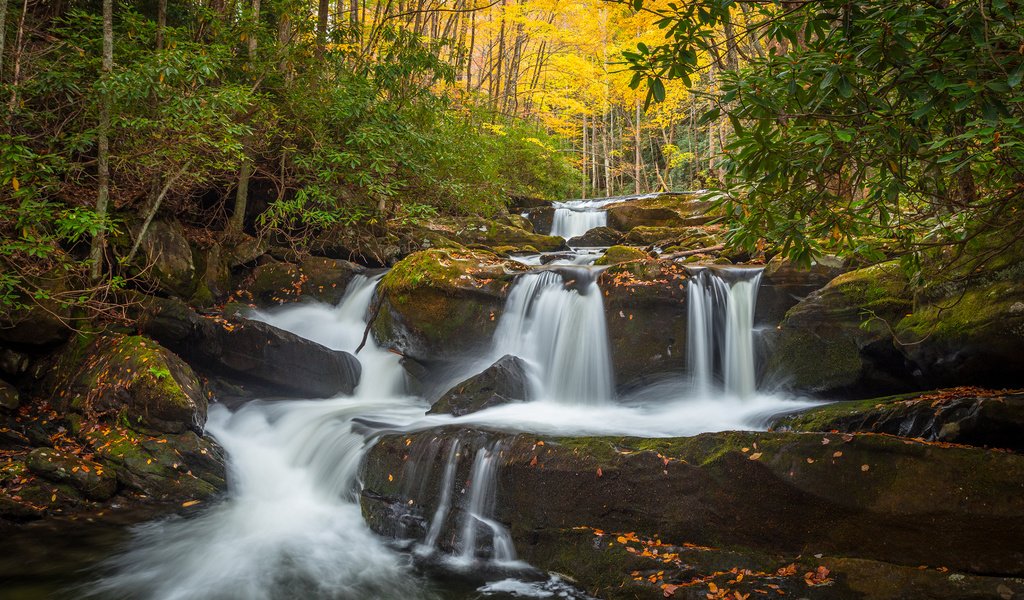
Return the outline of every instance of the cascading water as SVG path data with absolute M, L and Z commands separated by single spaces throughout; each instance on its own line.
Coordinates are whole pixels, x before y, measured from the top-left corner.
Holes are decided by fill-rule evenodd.
M 688 369 L 695 394 L 706 395 L 712 391 L 716 365 L 720 366 L 723 391 L 727 394 L 741 398 L 752 397 L 756 390 L 756 371 L 753 332 L 753 319 L 761 270 L 749 268 L 696 267 L 691 269 L 688 287 Z
M 554 203 L 555 208 L 550 235 L 559 236 L 568 239 L 583 235 L 592 228 L 607 226 L 607 213 L 599 208 L 595 208 L 592 203 L 588 203 L 584 201 L 572 201 L 561 203 Z
M 613 384 L 603 302 L 596 280 L 597 271 L 584 267 L 561 267 L 557 270 L 539 271 L 520 276 L 510 293 L 494 338 L 493 353 L 495 358 L 508 354 L 519 356 L 530 363 L 536 374 L 532 382 L 533 397 L 567 404 L 596 405 L 608 403 L 613 399 Z
M 477 556 L 479 551 L 477 542 L 480 529 L 484 527 L 491 536 L 492 557 L 495 561 L 507 562 L 515 559 L 514 545 L 507 529 L 492 518 L 496 502 L 496 472 L 497 462 L 504 445 L 499 441 L 488 447 L 478 448 L 474 461 L 470 478 L 470 498 L 464 514 L 459 543 L 461 544 L 460 560 L 466 564 L 471 564 Z

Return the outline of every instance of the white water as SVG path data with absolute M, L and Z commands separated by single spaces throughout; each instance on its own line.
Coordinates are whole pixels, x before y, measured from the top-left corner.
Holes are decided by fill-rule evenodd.
M 313 401 L 251 402 L 233 414 L 219 404 L 211 407 L 208 428 L 229 454 L 229 497 L 191 519 L 174 518 L 138 527 L 131 546 L 108 564 L 108 574 L 89 590 L 94 597 L 150 598 L 155 600 L 325 598 L 355 599 L 441 598 L 411 565 L 410 556 L 392 550 L 366 528 L 357 502 L 359 465 L 367 449 L 363 430 L 368 422 L 388 423 L 391 430 L 415 431 L 441 425 L 470 424 L 547 435 L 631 435 L 651 437 L 690 435 L 707 431 L 762 428 L 769 415 L 812 405 L 764 395 L 747 398 L 686 394 L 668 384 L 615 402 L 600 290 L 582 269 L 575 286 L 567 288 L 561 275 L 548 271 L 522 276 L 512 291 L 494 343 L 496 353 L 512 352 L 528 359 L 535 370 L 538 401 L 500 406 L 466 416 L 424 415 L 427 405 L 422 399 L 402 394 L 404 375 L 396 356 L 377 347 L 371 337 L 359 355 L 364 374 L 355 396 Z M 424 541 L 429 548 L 437 545 L 453 505 L 458 503 L 469 516 L 455 542 L 463 564 L 476 565 L 476 538 L 490 533 L 493 559 L 512 561 L 516 552 L 506 528 L 493 518 L 496 466 L 500 447 L 490 444 L 476 451 L 466 498 L 457 479 L 459 456 L 470 456 L 458 446 L 449 447 L 439 500 Z M 361 340 L 375 281 L 364 277 L 354 279 L 341 305 L 304 304 L 254 316 L 336 349 L 354 350 Z M 552 588 L 504 579 L 480 587 L 483 594 L 533 589 L 542 597 Z
M 552 227 L 550 235 L 563 237 L 567 240 L 584 234 L 589 230 L 607 225 L 607 213 L 603 210 L 597 209 L 589 210 L 566 207 L 556 205 L 552 223 Z
M 756 391 L 756 370 L 753 337 L 753 319 L 761 270 L 745 268 L 701 268 L 692 269 L 688 285 L 688 368 L 695 393 L 699 395 L 708 395 L 714 388 L 716 356 L 721 367 L 724 394 L 740 398 L 752 398 Z
M 613 386 L 609 347 L 607 339 L 603 301 L 592 270 L 582 267 L 561 272 L 541 271 L 520 276 L 511 290 L 494 338 L 492 355 L 494 359 L 510 353 L 528 361 L 536 375 L 531 382 L 533 388 L 531 397 L 565 404 L 592 405 L 606 404 L 613 399 Z M 570 281 L 574 287 L 566 287 Z

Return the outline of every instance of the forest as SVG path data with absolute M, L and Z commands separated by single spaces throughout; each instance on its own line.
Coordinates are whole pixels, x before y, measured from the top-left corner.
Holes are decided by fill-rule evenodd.
M 0 551 L 0 578 L 14 598 L 278 599 L 749 598 L 1024 598 L 1024 444 L 1024 2 L 1000 0 L 0 0 Z

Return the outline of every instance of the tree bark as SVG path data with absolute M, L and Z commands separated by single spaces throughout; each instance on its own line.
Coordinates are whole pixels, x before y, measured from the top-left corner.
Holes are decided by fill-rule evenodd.
M 635 107 L 634 140 L 635 144 L 634 163 L 635 193 L 640 194 L 641 188 L 641 107 L 638 99 Z
M 316 50 L 318 56 L 322 56 L 325 50 L 329 12 L 330 0 L 319 0 L 318 9 L 318 16 L 316 34 Z
M 8 0 L 0 0 L 0 84 L 3 80 L 3 62 L 5 46 L 6 20 L 6 16 L 8 3 Z
M 98 191 L 96 207 L 97 216 L 102 222 L 106 219 L 109 197 L 109 135 L 112 99 L 108 89 L 102 89 L 100 96 L 100 115 L 97 136 L 97 159 Z M 101 82 L 105 88 L 109 81 L 113 67 L 113 0 L 103 0 L 103 16 L 102 67 Z M 106 238 L 105 223 L 100 228 L 92 240 L 90 250 L 90 277 L 93 282 L 99 281 L 102 271 Z

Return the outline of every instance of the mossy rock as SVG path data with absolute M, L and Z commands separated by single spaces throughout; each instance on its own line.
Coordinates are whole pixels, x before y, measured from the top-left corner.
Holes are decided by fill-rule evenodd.
M 681 240 L 697 239 L 704 235 L 704 229 L 693 227 L 669 227 L 647 226 L 640 225 L 633 228 L 625 235 L 624 241 L 629 244 L 646 246 L 662 242 L 666 245 L 672 245 L 685 249 L 689 249 L 690 244 L 681 242 Z
M 105 500 L 113 496 L 117 488 L 117 480 L 114 473 L 104 470 L 102 465 L 53 448 L 37 448 L 28 454 L 26 461 L 27 467 L 38 475 L 56 482 L 70 484 L 87 498 L 94 500 Z
M 1019 542 L 1024 535 L 1024 456 L 991 450 L 917 442 L 890 436 L 805 433 L 720 432 L 684 438 L 564 437 L 491 433 L 488 442 L 472 441 L 482 432 L 449 428 L 382 436 L 367 456 L 362 472 L 364 508 L 376 515 L 370 523 L 375 530 L 385 530 L 389 507 L 392 520 L 402 520 L 411 505 L 419 516 L 430 519 L 440 496 L 437 486 L 453 440 L 464 443 L 457 470 L 467 469 L 476 448 L 485 443 L 499 454 L 495 521 L 506 524 L 520 553 L 540 556 L 543 535 L 584 525 L 607 532 L 647 532 L 663 540 L 716 548 L 743 548 L 763 554 L 844 556 L 908 566 L 941 565 L 963 572 L 1018 577 L 1024 573 L 1024 551 Z
M 396 348 L 411 356 L 431 358 L 456 354 L 489 343 L 503 306 L 503 302 L 514 276 L 528 268 L 517 262 L 503 259 L 488 251 L 432 249 L 412 254 L 395 265 L 381 281 L 379 289 L 384 298 L 382 308 L 373 324 L 373 333 L 378 341 L 388 347 Z
M 920 306 L 898 323 L 895 328 L 901 351 L 920 371 L 929 384 L 937 386 L 975 384 L 994 386 L 1019 385 L 1024 368 L 1024 284 L 1020 281 L 999 281 L 985 285 L 972 286 L 952 296 Z
M 195 290 L 197 273 L 193 252 L 181 223 L 172 219 L 157 219 L 151 222 L 140 244 L 140 267 L 148 277 L 152 277 L 161 289 L 168 293 L 184 298 L 190 298 Z
M 62 411 L 93 416 L 106 415 L 110 418 L 122 418 L 131 426 L 140 430 L 179 433 L 189 429 L 201 431 L 206 420 L 207 400 L 203 387 L 189 365 L 154 341 L 145 337 L 111 334 L 95 336 L 80 335 L 71 341 L 54 360 L 43 383 L 43 388 Z
M 1024 392 L 1012 392 L 970 388 L 954 388 L 931 392 L 907 394 L 857 401 L 836 402 L 777 420 L 772 427 L 779 430 L 859 433 L 883 433 L 940 442 L 1009 449 L 1019 451 L 1024 450 L 1024 442 L 1018 433 L 1024 428 Z
M 628 232 L 639 226 L 656 227 L 682 227 L 702 225 L 712 220 L 715 217 L 707 213 L 710 207 L 710 203 L 694 199 L 691 195 L 661 194 L 656 196 L 633 199 L 607 205 L 605 209 L 608 214 L 608 226 L 623 232 Z
M 893 344 L 892 327 L 912 309 L 912 297 L 907 278 L 897 262 L 888 262 L 842 274 L 791 308 L 778 328 L 771 332 L 768 368 L 770 375 L 801 391 L 822 394 L 864 394 L 889 390 L 900 391 L 911 389 L 917 384 L 911 376 L 911 367 Z
M 310 299 L 335 304 L 341 300 L 353 276 L 365 272 L 365 268 L 345 260 L 311 256 L 306 256 L 301 258 L 295 257 L 296 262 L 270 262 L 257 266 L 241 285 L 242 290 L 238 298 L 263 307 Z
M 650 256 L 642 250 L 627 246 L 617 245 L 609 248 L 604 254 L 593 263 L 598 266 L 615 265 L 628 262 L 648 260 Z
M 566 249 L 565 241 L 559 237 L 534 233 L 532 223 L 521 217 L 510 215 L 504 215 L 494 219 L 487 219 L 480 217 L 451 217 L 435 219 L 421 226 L 466 246 L 477 245 L 489 248 L 500 247 L 513 247 L 522 248 L 529 246 L 539 251 L 554 251 Z

